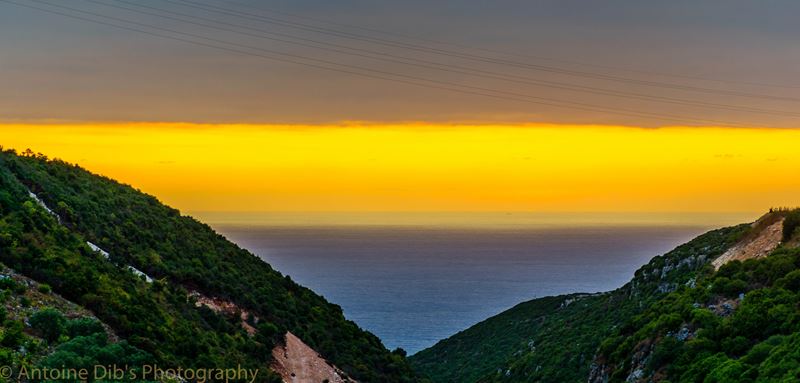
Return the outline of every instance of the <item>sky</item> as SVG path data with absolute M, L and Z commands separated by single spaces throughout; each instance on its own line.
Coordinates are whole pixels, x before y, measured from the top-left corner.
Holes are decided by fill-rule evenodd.
M 800 129 L 800 43 L 799 2 L 788 0 L 756 1 L 509 1 L 338 1 L 304 0 L 263 2 L 236 0 L 1 0 L 0 5 L 0 145 L 21 150 L 28 148 L 75 163 L 138 187 L 185 211 L 322 211 L 759 212 L 774 206 L 797 206 Z
M 792 0 L 751 1 L 737 0 L 700 1 L 692 0 L 660 1 L 617 0 L 483 1 L 298 0 L 265 2 L 234 0 L 78 0 L 67 2 L 48 0 L 8 0 L 47 12 L 0 1 L 0 115 L 4 120 L 135 121 L 217 123 L 337 123 L 343 121 L 392 121 L 608 124 L 642 126 L 687 125 L 729 125 L 797 127 L 800 94 L 800 23 L 795 22 L 800 3 Z
M 658 129 L 603 126 L 529 125 L 444 125 L 440 124 L 358 125 L 219 125 L 128 123 L 124 124 L 40 125 L 4 125 L 2 144 L 20 151 L 26 148 L 81 165 L 94 172 L 131 184 L 184 211 L 323 211 L 336 212 L 369 211 L 520 211 L 543 212 L 763 212 L 774 206 L 796 206 L 800 183 L 795 171 L 800 167 L 800 130 L 672 127 Z

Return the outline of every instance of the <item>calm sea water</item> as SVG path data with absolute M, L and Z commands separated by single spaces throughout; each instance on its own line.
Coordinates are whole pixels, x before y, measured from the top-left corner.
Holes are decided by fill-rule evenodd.
M 471 227 L 401 225 L 277 225 L 273 223 L 216 223 L 211 225 L 230 239 L 253 252 L 282 272 L 341 306 L 348 318 L 380 337 L 388 348 L 402 347 L 411 354 L 432 345 L 437 341 L 517 304 L 537 297 L 574 292 L 594 292 L 614 289 L 629 280 L 635 270 L 654 256 L 665 252 L 707 230 L 709 225 L 654 224 L 622 225 L 539 225 Z

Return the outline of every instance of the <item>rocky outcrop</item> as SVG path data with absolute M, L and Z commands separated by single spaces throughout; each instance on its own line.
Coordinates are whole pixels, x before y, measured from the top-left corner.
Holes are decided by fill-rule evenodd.
M 649 360 L 655 345 L 652 340 L 648 339 L 641 342 L 637 345 L 631 358 L 631 368 L 627 377 L 626 378 L 626 383 L 635 383 L 644 382 L 648 380 L 645 374 L 647 364 Z
M 609 375 L 611 371 L 610 367 L 601 361 L 600 361 L 595 358 L 595 362 L 591 363 L 590 370 L 588 381 L 588 383 L 608 383 L 609 379 Z

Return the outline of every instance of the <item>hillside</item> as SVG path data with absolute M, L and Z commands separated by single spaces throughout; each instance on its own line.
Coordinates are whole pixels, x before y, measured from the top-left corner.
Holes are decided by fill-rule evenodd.
M 0 261 L 78 305 L 101 321 L 130 347 L 123 349 L 131 358 L 146 355 L 147 359 L 166 367 L 201 368 L 225 368 L 238 366 L 262 369 L 257 381 L 280 381 L 280 376 L 266 370 L 272 363 L 272 350 L 286 341 L 284 335 L 290 332 L 350 377 L 361 382 L 411 382 L 417 380 L 401 353 L 387 352 L 378 338 L 345 319 L 340 308 L 281 274 L 252 254 L 236 246 L 207 226 L 162 204 L 155 198 L 107 178 L 92 174 L 76 166 L 29 152 L 19 155 L 12 151 L 1 151 L 0 156 Z M 215 310 L 204 302 L 223 302 L 234 310 Z M 75 357 L 64 364 L 86 366 L 88 359 Z M 46 363 L 42 359 L 30 358 L 13 365 Z M 17 352 L 12 347 L 4 352 Z
M 715 376 L 728 377 L 719 381 L 730 381 L 734 374 L 747 370 L 754 382 L 765 374 L 771 377 L 791 376 L 791 366 L 800 364 L 799 355 L 786 352 L 800 334 L 800 314 L 794 281 L 800 267 L 800 254 L 796 249 L 800 211 L 777 210 L 769 213 L 754 223 L 711 231 L 664 255 L 656 257 L 637 271 L 629 283 L 611 292 L 595 294 L 576 294 L 538 299 L 526 302 L 478 324 L 410 357 L 416 369 L 436 382 L 585 382 L 630 381 L 704 381 L 703 369 L 722 368 Z M 762 360 L 750 359 L 751 366 L 733 362 L 749 352 L 758 352 Z M 775 353 L 776 360 L 763 365 L 764 358 Z M 679 373 L 692 369 L 692 374 L 684 376 Z M 742 301 L 740 295 L 754 298 Z
M 48 285 L 38 283 L 0 264 L 0 332 L 2 336 L 0 343 L 0 366 L 20 366 L 35 363 L 41 366 L 56 367 L 73 362 L 77 350 L 81 350 L 81 357 L 88 363 L 98 365 L 108 365 L 114 363 L 141 365 L 152 362 L 152 356 L 120 339 L 109 327 L 98 320 L 92 313 L 54 293 Z
M 772 212 L 754 224 L 752 233 L 734 247 L 739 255 L 719 264 L 718 270 L 706 268 L 691 285 L 680 288 L 651 305 L 640 314 L 625 321 L 616 333 L 604 340 L 597 353 L 589 379 L 589 383 L 614 382 L 794 382 L 800 380 L 800 251 L 798 247 L 800 210 Z M 773 243 L 780 241 L 776 247 L 764 241 L 764 236 L 773 236 L 775 221 L 783 225 Z M 774 248 L 766 255 L 761 251 L 747 251 L 755 243 L 761 243 L 761 248 Z
M 724 252 L 749 230 L 747 224 L 706 233 L 664 255 L 653 258 L 648 264 L 637 270 L 633 279 L 624 286 L 611 292 L 592 294 L 575 294 L 541 298 L 525 302 L 439 342 L 435 345 L 410 357 L 411 362 L 417 370 L 435 382 L 488 382 L 492 381 L 515 382 L 585 382 L 588 378 L 593 358 L 602 341 L 616 332 L 626 319 L 638 314 L 670 292 L 694 281 L 710 261 Z

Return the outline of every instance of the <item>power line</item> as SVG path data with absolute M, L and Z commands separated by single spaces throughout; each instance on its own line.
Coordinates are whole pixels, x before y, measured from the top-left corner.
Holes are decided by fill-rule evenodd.
M 382 45 L 474 61 L 560 74 L 578 77 L 625 83 L 637 85 L 721 95 L 774 100 L 800 102 L 798 98 L 726 90 L 637 79 L 595 73 L 501 59 L 431 47 L 368 36 L 279 19 L 272 17 L 227 9 L 211 5 L 185 0 L 163 0 L 163 1 L 191 8 L 267 23 L 281 25 L 287 27 L 306 31 Z
M 621 91 L 535 79 L 529 77 L 503 74 L 496 72 L 411 58 L 336 44 L 331 44 L 316 40 L 301 38 L 294 36 L 236 24 L 182 13 L 123 0 L 113 0 L 118 2 L 156 11 L 162 13 L 155 13 L 133 8 L 116 5 L 97 0 L 84 0 L 100 5 L 200 26 L 238 34 L 344 54 L 448 72 L 506 81 L 516 83 L 521 83 L 555 89 L 648 101 L 652 101 L 679 105 L 727 110 L 731 111 L 795 117 L 800 117 L 799 113 L 785 111 L 756 108 L 700 101 Z M 194 21 L 201 20 L 259 32 L 260 34 L 249 33 Z M 324 45 L 320 46 L 279 38 L 270 37 L 266 35 L 276 35 Z M 345 51 L 331 48 L 326 45 L 342 48 L 356 52 Z M 178 17 L 169 16 L 164 13 L 182 16 Z M 357 53 L 362 51 L 368 54 Z
M 259 57 L 271 60 L 284 62 L 365 77 L 408 84 L 417 86 L 444 90 L 461 93 L 562 108 L 606 113 L 636 117 L 647 118 L 693 124 L 707 123 L 737 126 L 743 126 L 737 123 L 707 119 L 702 119 L 665 114 L 642 112 L 546 98 L 440 81 L 398 74 L 311 58 L 271 51 L 179 31 L 163 28 L 68 7 L 49 3 L 39 0 L 32 1 L 67 10 L 144 27 L 217 43 L 215 44 L 159 33 L 109 22 L 57 11 L 50 8 L 43 8 L 8 0 L 0 0 L 4 2 L 41 11 L 130 31 L 235 53 Z M 337 68 L 295 60 L 298 58 L 302 60 L 315 61 L 350 68 L 355 68 L 355 70 Z M 248 49 L 269 52 L 266 54 L 253 52 Z M 379 74 L 364 73 L 358 70 L 365 70 Z M 287 59 L 281 56 L 290 56 L 294 59 Z M 234 46 L 239 48 L 230 48 Z
M 482 51 L 488 53 L 527 58 L 564 64 L 568 64 L 615 71 L 635 73 L 687 80 L 696 80 L 736 85 L 743 85 L 790 89 L 800 89 L 800 85 L 789 85 L 759 82 L 741 81 L 663 72 L 606 65 L 534 55 L 480 47 L 438 39 L 427 38 L 403 33 L 331 21 L 262 7 L 260 3 L 258 8 L 253 7 L 239 1 L 221 0 L 225 3 L 269 13 L 281 15 L 335 26 L 348 28 L 390 36 L 477 51 Z

